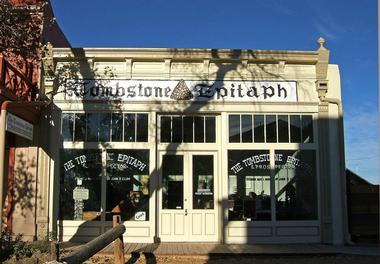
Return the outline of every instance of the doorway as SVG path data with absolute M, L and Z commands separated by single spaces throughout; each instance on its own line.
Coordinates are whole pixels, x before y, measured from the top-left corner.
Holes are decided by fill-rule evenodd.
M 159 193 L 159 234 L 162 242 L 188 242 L 205 241 L 214 242 L 218 241 L 218 215 L 217 194 L 216 187 L 218 183 L 217 170 L 216 164 L 217 162 L 216 152 L 161 152 L 159 156 L 160 172 L 159 180 L 161 187 Z

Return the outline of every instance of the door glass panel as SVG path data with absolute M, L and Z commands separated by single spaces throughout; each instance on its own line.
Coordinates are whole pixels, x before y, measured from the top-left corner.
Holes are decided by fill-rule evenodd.
M 163 155 L 162 168 L 162 209 L 183 209 L 183 190 L 184 182 L 183 155 Z
M 213 156 L 211 155 L 193 155 L 193 209 L 214 209 L 214 171 Z

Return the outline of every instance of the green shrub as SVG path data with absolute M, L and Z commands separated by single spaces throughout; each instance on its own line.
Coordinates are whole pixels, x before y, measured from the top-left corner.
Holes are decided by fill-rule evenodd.
M 11 232 L 3 231 L 1 235 L 0 242 L 0 262 L 1 262 L 11 257 L 12 255 L 19 259 L 32 256 L 36 252 L 44 253 L 48 253 L 50 250 L 50 242 L 48 238 L 44 240 L 40 240 L 31 242 L 26 242 L 22 241 L 22 235 L 14 236 Z
M 12 233 L 6 230 L 3 230 L 0 237 L 0 262 L 3 261 L 11 256 L 14 252 L 14 248 L 19 246 L 17 245 L 23 243 L 25 243 L 20 239 L 22 239 L 22 235 L 17 235 L 15 238 Z

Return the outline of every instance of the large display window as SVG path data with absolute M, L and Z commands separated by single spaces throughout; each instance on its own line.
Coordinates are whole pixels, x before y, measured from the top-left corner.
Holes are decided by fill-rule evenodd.
M 61 159 L 63 166 L 61 170 L 60 187 L 60 220 L 100 220 L 101 196 L 102 165 L 101 158 L 101 151 L 99 150 L 81 149 L 66 149 L 61 151 Z
M 267 220 L 271 220 L 270 164 L 270 156 L 268 150 L 228 150 L 228 219 L 231 221 L 246 221 Z
M 107 150 L 107 160 L 106 207 L 106 220 L 112 221 L 112 215 L 116 214 L 121 215 L 122 221 L 149 221 L 149 215 L 149 150 Z
M 318 220 L 318 208 L 316 164 L 315 150 L 275 150 L 271 156 L 269 150 L 228 150 L 228 221 L 250 221 L 271 220 L 284 221 L 295 220 L 299 221 L 308 220 Z M 276 205 L 275 208 L 271 208 L 271 204 Z M 272 189 L 275 193 L 270 193 Z M 271 160 L 274 164 L 271 166 Z
M 102 150 L 98 149 L 64 149 L 61 153 L 61 158 L 63 166 L 61 170 L 60 187 L 60 220 L 100 220 L 101 216 L 102 184 L 105 184 L 106 188 L 106 208 L 105 219 L 111 221 L 114 214 L 121 215 L 122 221 L 149 221 L 149 150 L 125 150 L 127 149 L 106 150 L 106 174 L 104 177 L 102 158 Z
M 276 201 L 276 220 L 317 220 L 317 184 L 315 166 L 315 150 L 275 150 L 275 187 L 276 193 L 275 197 Z

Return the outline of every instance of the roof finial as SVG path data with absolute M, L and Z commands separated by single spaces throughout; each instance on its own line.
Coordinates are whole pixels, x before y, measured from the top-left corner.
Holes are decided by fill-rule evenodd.
M 317 41 L 318 44 L 320 45 L 319 50 L 326 50 L 326 48 L 324 46 L 325 42 L 326 42 L 324 38 L 323 37 L 319 37 Z

